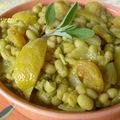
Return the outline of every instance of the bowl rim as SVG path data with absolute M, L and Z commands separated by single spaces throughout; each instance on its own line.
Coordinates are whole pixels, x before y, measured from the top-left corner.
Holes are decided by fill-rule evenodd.
M 77 120 L 78 118 L 85 119 L 89 119 L 98 118 L 100 116 L 102 116 L 100 117 L 108 115 L 118 112 L 120 112 L 120 104 L 119 104 L 105 108 L 95 111 L 85 112 L 80 112 L 82 113 L 77 112 L 75 113 L 56 110 L 45 107 L 39 106 L 32 103 L 30 103 L 23 99 L 18 96 L 11 91 L 0 81 L 0 94 L 4 96 L 6 98 L 13 103 L 14 103 L 19 106 L 31 112 L 34 112 L 40 115 L 44 115 L 50 117 L 57 118 L 58 115 L 60 117 L 58 118 L 71 119 L 75 119 Z M 18 5 L 19 6 L 14 7 L 0 15 L 0 17 L 1 17 L 7 14 L 11 11 L 14 11 L 12 10 L 19 8 L 17 7 L 22 7 L 24 4 L 24 6 L 32 3 L 33 5 L 39 2 L 41 0 L 35 0 L 37 1 L 32 1 Z M 118 9 L 120 12 L 120 8 L 118 8 L 108 4 L 102 4 L 106 7 L 110 7 L 108 8 L 112 10 L 113 7 L 113 11 L 117 11 Z
M 99 115 L 102 117 L 103 116 L 109 115 L 115 113 L 120 112 L 120 104 L 115 105 L 110 107 L 104 108 L 96 111 L 84 112 L 78 113 L 80 112 L 68 112 L 52 109 L 45 107 L 37 105 L 33 103 L 30 103 L 22 98 L 21 98 L 17 95 L 15 94 L 11 91 L 4 85 L 2 84 L 4 83 L 0 82 L 0 86 L 1 86 L 0 90 L 0 94 L 1 94 L 6 98 L 13 103 L 15 103 L 15 105 L 17 105 L 25 109 L 31 111 L 29 112 L 34 112 L 38 114 L 47 116 L 51 117 L 55 117 L 59 116 L 59 118 L 63 118 L 64 115 L 64 119 L 72 118 L 77 119 L 79 118 L 77 117 L 84 119 L 96 118 L 100 116 Z
M 120 15 L 120 7 L 116 6 L 114 6 L 110 4 L 107 3 L 94 0 L 74 0 L 74 2 L 77 2 L 84 5 L 87 3 L 91 2 L 95 2 L 94 1 L 99 3 L 109 11 L 112 13 L 110 14 L 114 14 L 112 15 L 116 16 Z M 9 15 L 11 10 L 12 12 L 13 10 L 18 8 L 21 9 L 21 7 L 27 5 L 31 5 L 32 2 L 32 6 L 40 2 L 42 3 L 42 2 L 46 4 L 47 3 L 49 3 L 44 1 L 45 0 L 30 0 L 30 1 L 23 3 L 20 4 L 12 7 L 4 12 L 0 14 L 0 18 L 5 16 L 6 14 Z M 54 2 L 56 0 L 47 0 L 50 2 Z M 68 0 L 69 2 L 73 2 L 73 0 Z

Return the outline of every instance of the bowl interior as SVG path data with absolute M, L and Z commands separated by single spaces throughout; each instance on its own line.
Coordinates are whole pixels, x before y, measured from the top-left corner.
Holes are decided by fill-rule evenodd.
M 51 109 L 40 106 L 39 106 L 29 103 L 13 93 L 0 82 L 0 94 L 1 94 L 5 97 L 10 101 L 11 101 L 19 106 L 23 107 L 23 108 L 28 110 L 32 112 L 33 112 L 34 109 L 34 113 L 35 112 L 39 114 L 40 113 L 46 115 L 53 116 L 57 115 L 55 116 L 60 116 L 60 118 L 63 114 L 64 118 L 68 118 L 68 115 L 70 119 L 75 118 L 81 117 L 85 118 L 86 115 L 89 119 L 92 115 L 92 117 L 97 115 L 99 116 L 99 114 L 103 116 L 106 114 L 110 114 L 116 112 L 116 111 L 120 111 L 120 105 L 115 105 L 111 107 L 96 111 L 94 111 L 83 113 L 68 113 L 61 111 Z M 40 2 L 44 4 L 46 4 L 56 1 L 54 0 L 36 0 L 26 3 L 22 4 L 11 9 L 0 15 L 1 18 L 7 18 L 11 16 L 15 13 L 19 11 L 31 9 L 36 3 Z M 120 15 L 120 8 L 115 7 L 111 5 L 102 3 L 102 5 L 106 7 L 112 14 L 116 16 L 116 15 Z M 75 0 L 77 1 L 83 4 L 85 4 L 89 2 L 93 1 L 95 0 Z M 74 0 L 70 0 L 68 1 L 73 2 Z

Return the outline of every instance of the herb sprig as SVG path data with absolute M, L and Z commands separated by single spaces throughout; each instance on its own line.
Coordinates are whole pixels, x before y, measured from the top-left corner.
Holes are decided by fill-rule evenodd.
M 78 3 L 73 3 L 75 4 L 72 4 L 65 17 L 64 17 L 62 21 L 56 29 L 51 32 L 44 35 L 44 37 L 47 37 L 55 35 L 59 36 L 63 36 L 72 40 L 73 37 L 76 37 L 82 39 L 87 39 L 94 36 L 95 32 L 93 30 L 86 28 L 79 28 L 77 27 L 73 24 L 71 24 L 72 21 L 75 16 L 75 14 L 77 10 Z M 46 11 L 45 17 L 46 21 L 46 24 L 49 25 L 53 24 L 55 20 L 56 16 L 54 4 L 53 3 L 49 5 Z

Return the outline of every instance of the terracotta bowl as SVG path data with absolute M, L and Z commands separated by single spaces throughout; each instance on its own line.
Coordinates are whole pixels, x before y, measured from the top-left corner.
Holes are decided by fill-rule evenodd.
M 55 110 L 48 108 L 44 108 L 46 107 L 39 106 L 29 103 L 18 96 L 16 95 L 7 88 L 0 82 L 0 94 L 4 96 L 10 103 L 11 104 L 15 105 L 15 109 L 29 118 L 33 120 L 120 120 L 120 104 L 114 105 L 114 106 L 99 110 L 95 111 L 80 113 L 72 113 L 60 111 Z M 0 16 L 1 17 L 9 17 L 13 14 L 19 11 L 26 10 L 32 8 L 36 3 L 40 2 L 44 4 L 47 4 L 54 1 L 55 0 L 33 0 L 35 1 L 28 2 L 13 8 L 9 10 L 1 15 Z M 100 3 L 104 6 L 114 15 L 120 15 L 120 9 L 111 5 Z M 76 0 L 77 1 L 83 4 L 85 4 L 94 0 Z M 69 0 L 70 2 L 75 1 L 75 0 Z

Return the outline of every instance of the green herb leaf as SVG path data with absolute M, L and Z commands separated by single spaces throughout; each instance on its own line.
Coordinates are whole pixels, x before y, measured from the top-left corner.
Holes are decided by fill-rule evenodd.
M 55 20 L 56 16 L 55 18 L 56 15 L 55 10 L 53 2 L 52 4 L 50 4 L 47 8 L 45 15 L 46 23 L 48 25 L 52 24 Z
M 61 23 L 58 27 L 58 28 L 63 27 L 67 25 L 72 21 L 75 16 L 75 13 L 77 9 L 77 3 L 74 3 L 69 10 L 64 18 Z
M 69 25 L 69 27 L 65 29 L 68 30 L 70 30 L 68 31 L 73 30 L 77 28 L 75 25 Z
M 56 29 L 56 31 L 61 31 L 62 32 L 66 30 L 72 30 L 76 28 L 76 26 L 74 25 L 66 25 L 66 26 L 59 28 Z
M 63 36 L 69 39 L 72 39 L 72 36 L 66 32 L 62 32 L 56 31 L 51 35 Z
M 55 30 L 55 31 L 48 33 L 42 36 L 42 37 L 46 37 L 44 38 L 56 35 L 57 36 L 63 36 L 70 39 L 71 41 L 72 37 L 72 36 L 66 32 L 64 31 Z
M 72 36 L 82 39 L 87 39 L 93 37 L 95 33 L 93 30 L 86 28 L 75 28 L 77 29 L 69 30 L 64 31 L 66 32 Z

